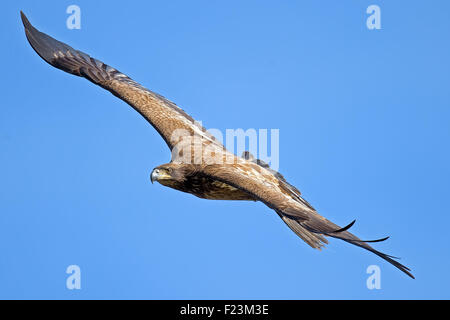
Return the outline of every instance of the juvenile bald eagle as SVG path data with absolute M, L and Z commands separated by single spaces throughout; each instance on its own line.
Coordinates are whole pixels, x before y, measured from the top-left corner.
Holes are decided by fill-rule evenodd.
M 295 233 L 313 248 L 319 249 L 328 243 L 326 237 L 337 238 L 370 251 L 379 256 L 413 278 L 408 268 L 396 261 L 393 257 L 373 249 L 368 243 L 386 240 L 387 238 L 369 241 L 361 240 L 348 231 L 354 222 L 342 228 L 323 217 L 304 199 L 296 188 L 287 182 L 282 175 L 248 153 L 244 153 L 242 157 L 238 157 L 231 153 L 198 123 L 181 109 L 165 98 L 145 88 L 117 70 L 39 31 L 31 25 L 25 15 L 21 12 L 22 21 L 24 25 L 27 39 L 38 55 L 52 66 L 77 76 L 83 77 L 107 90 L 127 103 L 143 116 L 160 134 L 172 152 L 171 162 L 157 167 L 151 172 L 151 182 L 156 181 L 165 186 L 189 193 L 201 198 L 217 200 L 242 200 L 261 201 L 276 212 L 289 227 Z

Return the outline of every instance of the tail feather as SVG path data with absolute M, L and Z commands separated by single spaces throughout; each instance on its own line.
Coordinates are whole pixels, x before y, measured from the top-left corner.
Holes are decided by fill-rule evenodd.
M 278 214 L 289 227 L 293 231 L 301 238 L 313 248 L 320 249 L 329 243 L 325 237 L 330 237 L 342 240 L 371 252 L 375 254 L 391 264 L 412 278 L 415 279 L 409 268 L 395 260 L 399 258 L 383 253 L 375 249 L 368 244 L 369 243 L 379 242 L 387 240 L 389 237 L 373 240 L 361 240 L 353 234 L 348 231 L 354 224 L 355 220 L 346 226 L 344 227 L 340 227 L 317 213 L 315 210 L 309 210 L 308 213 L 309 219 L 303 219 L 293 215 L 277 211 Z
M 349 226 L 342 228 L 316 213 L 314 213 L 309 220 L 302 220 L 297 222 L 307 230 L 313 233 L 325 236 L 327 236 L 342 240 L 354 245 L 360 247 L 373 253 L 390 263 L 413 279 L 415 278 L 410 271 L 410 269 L 394 259 L 399 259 L 376 250 L 367 243 L 369 242 L 377 242 L 386 240 L 388 237 L 382 239 L 365 241 L 360 239 L 351 233 L 347 231 L 354 223 L 353 221 Z
M 309 231 L 300 224 L 297 220 L 283 214 L 279 212 L 277 212 L 281 218 L 291 230 L 295 233 L 304 241 L 314 249 L 320 249 L 325 246 L 328 242 L 326 238 L 323 235 Z

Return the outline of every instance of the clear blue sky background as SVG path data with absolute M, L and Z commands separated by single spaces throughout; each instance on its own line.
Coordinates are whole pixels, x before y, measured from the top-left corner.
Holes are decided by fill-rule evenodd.
M 449 281 L 450 101 L 450 3 L 446 1 L 193 1 L 118 1 L 9 1 L 2 4 L 0 24 L 2 61 L 0 123 L 0 298 L 36 298 L 89 299 L 100 298 L 195 299 L 344 299 L 449 298 Z M 280 128 L 280 170 L 321 213 L 342 226 L 357 218 L 353 231 L 364 239 L 391 235 L 391 239 L 375 246 L 381 250 L 402 257 L 402 262 L 411 267 L 417 279 L 412 280 L 371 253 L 335 240 L 322 252 L 314 251 L 295 236 L 270 209 L 259 203 L 206 201 L 149 182 L 149 174 L 155 166 L 169 161 L 169 151 L 157 132 L 129 106 L 97 86 L 48 66 L 32 50 L 26 41 L 18 10 L 22 9 L 37 28 L 119 69 L 147 87 L 176 102 L 208 128 Z M 82 7 L 82 30 L 66 29 L 66 7 L 72 4 Z M 66 267 L 73 264 L 81 266 L 82 290 L 66 290 Z M 366 29 L 366 8 L 373 3 L 381 7 L 382 31 Z M 381 290 L 366 289 L 366 268 L 373 264 L 381 266 Z

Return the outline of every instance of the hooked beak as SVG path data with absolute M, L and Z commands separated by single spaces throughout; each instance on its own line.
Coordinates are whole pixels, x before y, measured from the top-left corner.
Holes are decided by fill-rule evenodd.
M 152 184 L 155 181 L 161 182 L 163 180 L 169 180 L 173 178 L 164 170 L 160 170 L 162 169 L 155 168 L 152 172 L 150 176 Z
M 151 179 L 152 185 L 156 179 L 157 180 L 158 176 L 158 172 L 157 169 L 154 169 L 151 173 L 150 177 Z

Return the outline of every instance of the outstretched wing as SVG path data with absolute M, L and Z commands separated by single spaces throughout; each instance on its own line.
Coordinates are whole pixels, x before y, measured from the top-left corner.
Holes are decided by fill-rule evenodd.
M 271 172 L 278 180 L 279 185 L 283 190 L 291 195 L 296 200 L 301 202 L 310 208 L 314 210 L 314 209 L 306 200 L 301 197 L 301 192 L 295 187 L 286 181 L 285 177 L 281 173 L 274 170 L 265 162 L 261 160 L 256 158 L 248 151 L 244 151 L 241 157 L 244 159 L 255 163 Z
M 231 165 L 213 165 L 205 166 L 202 170 L 203 174 L 242 190 L 250 194 L 277 212 L 277 213 L 290 228 L 305 241 L 314 248 L 320 248 L 327 243 L 326 236 L 337 238 L 370 251 L 387 261 L 405 273 L 412 278 L 415 278 L 409 271 L 410 269 L 396 261 L 394 257 L 388 255 L 378 251 L 371 247 L 367 242 L 376 242 L 385 240 L 388 238 L 371 241 L 364 241 L 347 231 L 352 226 L 354 222 L 343 228 L 337 225 L 320 215 L 308 204 L 302 201 L 298 201 L 290 192 L 285 189 L 279 179 L 268 170 L 254 163 L 243 160 L 242 161 Z
M 126 102 L 142 115 L 161 135 L 171 150 L 179 140 L 180 136 L 187 135 L 191 136 L 196 135 L 211 143 L 222 146 L 219 142 L 191 117 L 169 100 L 147 89 L 117 70 L 92 57 L 65 44 L 39 31 L 31 25 L 22 11 L 21 16 L 27 38 L 30 44 L 40 57 L 53 66 L 57 68 L 77 76 L 83 77 L 100 86 Z

